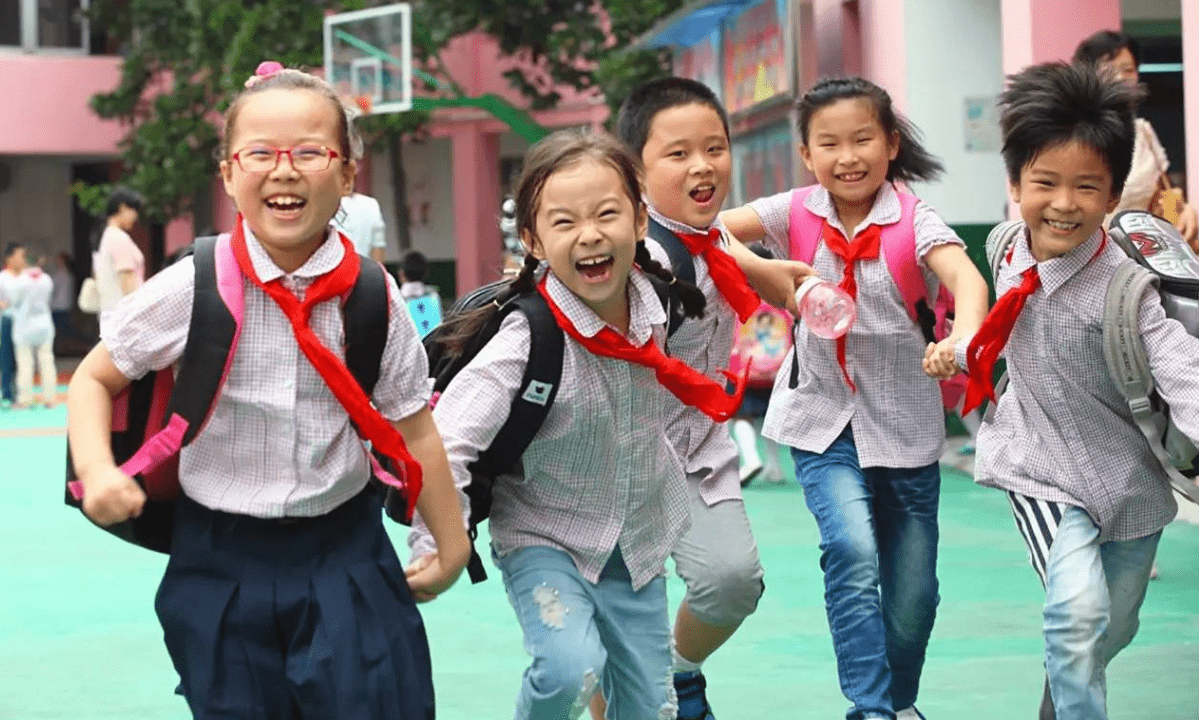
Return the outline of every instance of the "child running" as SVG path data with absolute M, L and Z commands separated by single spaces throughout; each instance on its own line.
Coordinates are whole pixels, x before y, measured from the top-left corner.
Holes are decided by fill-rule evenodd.
M 951 363 L 955 342 L 974 333 L 986 312 L 987 286 L 963 250 L 963 244 L 928 205 L 895 189 L 894 182 L 935 179 L 942 167 L 919 143 L 915 129 L 893 109 L 888 93 L 863 78 L 821 80 L 797 102 L 802 158 L 820 185 L 763 198 L 724 214 L 725 225 L 745 243 L 767 237 L 778 255 L 792 256 L 793 232 L 814 227 L 820 238 L 799 238 L 815 248 L 814 267 L 823 278 L 836 278 L 857 303 L 857 322 L 841 340 L 823 340 L 797 323 L 794 353 L 778 373 L 762 434 L 792 448 L 797 477 L 820 531 L 826 607 L 843 692 L 851 702 L 848 719 L 921 717 L 914 705 L 938 599 L 936 570 L 940 476 L 938 462 L 945 436 L 941 395 L 929 363 Z M 904 232 L 931 299 L 940 282 L 956 296 L 957 312 L 953 335 L 938 344 L 927 344 L 888 267 L 907 258 L 886 258 L 882 234 Z
M 731 159 L 727 114 L 710 88 L 691 79 L 672 77 L 649 82 L 634 89 L 619 110 L 618 133 L 645 165 L 645 194 L 650 220 L 676 236 L 693 263 L 696 286 L 704 293 L 707 310 L 702 318 L 685 322 L 670 339 L 671 354 L 709 376 L 719 380 L 721 368 L 727 366 L 738 325 L 758 309 L 761 302 L 729 251 L 730 243 L 715 221 L 730 187 Z M 746 617 L 753 613 L 764 590 L 762 566 L 741 495 L 738 451 L 729 431 L 695 408 L 675 405 L 666 431 L 686 473 L 692 527 L 671 553 L 678 573 L 688 588 L 675 619 L 673 666 L 681 720 L 714 720 L 706 696 L 706 680 L 701 671 L 702 663 L 731 637 Z M 665 248 L 656 240 L 646 240 L 653 258 L 677 273 Z
M 662 353 L 667 315 L 645 271 L 673 280 L 650 256 L 643 242 L 647 215 L 640 196 L 639 163 L 616 138 L 599 133 L 559 131 L 529 150 L 516 192 L 516 227 L 528 251 L 521 272 L 498 302 L 521 293 L 541 292 L 566 335 L 562 379 L 547 418 L 523 456 L 523 472 L 496 478 L 490 521 L 493 554 L 533 659 L 524 676 L 514 712 L 517 720 L 560 720 L 580 717 L 598 686 L 607 698 L 609 719 L 676 718 L 664 562 L 691 522 L 684 473 L 663 429 L 677 397 L 718 417 L 729 418 L 741 400 L 710 379 Z M 524 314 L 514 311 L 504 319 L 497 333 L 451 382 L 434 409 L 459 488 L 469 483 L 469 465 L 488 448 L 508 416 L 529 358 L 530 330 Z M 451 320 L 452 336 L 466 340 L 495 312 L 492 306 Z M 703 311 L 703 296 L 693 287 L 676 283 L 685 310 L 692 316 Z M 418 522 L 410 540 L 417 569 L 433 546 Z M 549 268 L 538 280 L 537 269 L 543 260 Z
M 966 411 L 986 395 L 994 399 L 991 369 L 1002 351 L 1011 381 L 992 418 L 977 432 L 976 482 L 1006 490 L 1033 565 L 1045 587 L 1044 636 L 1049 695 L 1058 720 L 1107 720 L 1105 668 L 1134 637 L 1161 529 L 1174 518 L 1177 508 L 1167 477 L 1107 369 L 1102 340 L 1106 292 L 1117 267 L 1132 261 L 1108 239 L 1102 227 L 1105 215 L 1117 206 L 1132 162 L 1135 134 L 1132 90 L 1112 78 L 1101 77 L 1093 67 L 1057 63 L 1034 66 L 1012 76 L 1001 98 L 1002 150 L 1013 200 L 1018 203 L 1025 230 L 1001 264 L 995 284 L 999 300 L 956 363 L 971 372 Z M 1169 406 L 1171 419 L 1186 436 L 1199 441 L 1199 343 L 1179 322 L 1167 318 L 1156 290 L 1150 287 L 1141 298 L 1138 322 L 1156 389 Z
M 381 524 L 381 494 L 373 489 L 368 455 L 343 404 L 357 387 L 342 360 L 340 296 L 351 288 L 360 261 L 348 239 L 329 228 L 340 199 L 351 189 L 356 168 L 352 126 L 336 94 L 323 80 L 266 62 L 227 111 L 220 166 L 224 185 L 240 211 L 230 242 L 246 282 L 242 331 L 221 396 L 204 430 L 181 453 L 179 474 L 184 494 L 177 504 L 170 558 L 154 604 L 185 697 L 196 719 L 242 718 L 426 720 L 434 715 L 429 652 L 421 619 L 410 594 L 443 590 L 454 581 L 470 554 L 439 435 L 427 405 L 426 360 L 393 281 L 389 278 L 389 321 L 379 380 L 370 402 L 391 424 L 379 436 L 399 447 L 400 459 L 423 466 L 424 484 L 416 502 L 438 541 L 435 559 L 404 583 L 400 562 Z M 195 276 L 195 265 L 189 257 L 161 271 L 115 310 L 99 345 L 84 359 L 69 388 L 69 433 L 75 467 L 84 487 L 84 512 L 102 526 L 138 515 L 146 498 L 140 486 L 115 467 L 108 440 L 114 397 L 134 379 L 177 362 L 187 339 Z M 316 368 L 333 365 L 345 381 L 335 388 Z

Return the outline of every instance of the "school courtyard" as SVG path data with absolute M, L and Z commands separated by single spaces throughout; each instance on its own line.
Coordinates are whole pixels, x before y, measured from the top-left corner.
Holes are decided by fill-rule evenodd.
M 182 699 L 171 693 L 176 683 L 152 609 L 153 595 L 166 558 L 115 541 L 62 504 L 66 410 L 59 408 L 0 413 L 0 700 L 0 720 L 182 720 L 189 717 Z M 966 473 L 948 463 L 943 471 L 940 572 L 942 597 L 918 706 L 930 720 L 1034 720 L 1041 694 L 1040 588 L 1002 494 L 975 486 Z M 796 485 L 754 484 L 745 495 L 760 547 L 768 588 L 757 613 L 706 666 L 711 704 L 721 720 L 843 719 L 847 704 L 840 694 L 823 605 L 815 527 Z M 1111 717 L 1117 720 L 1194 720 L 1199 717 L 1199 526 L 1179 521 L 1166 529 L 1158 557 L 1162 578 L 1151 584 L 1137 639 L 1112 665 L 1108 676 Z M 473 587 L 464 579 L 444 597 L 423 608 L 433 652 L 439 718 L 443 720 L 496 720 L 509 717 L 525 659 L 520 634 L 498 579 Z M 683 595 L 682 583 L 672 577 L 669 591 L 675 603 Z M 392 526 L 397 546 L 406 550 L 403 528 Z

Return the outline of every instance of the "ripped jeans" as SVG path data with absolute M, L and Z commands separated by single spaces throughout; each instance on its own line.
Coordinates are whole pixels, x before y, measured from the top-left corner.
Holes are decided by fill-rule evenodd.
M 672 677 L 671 639 L 665 578 L 657 577 L 636 593 L 632 588 L 629 574 L 618 548 L 613 552 L 596 585 L 584 580 L 570 556 L 561 550 L 541 546 L 516 549 L 502 558 L 492 553 L 523 631 L 525 649 L 534 659 L 524 674 L 515 712 L 516 720 L 559 720 L 579 718 L 586 712 L 591 695 L 601 686 L 608 704 L 608 720 L 673 720 L 677 713 Z

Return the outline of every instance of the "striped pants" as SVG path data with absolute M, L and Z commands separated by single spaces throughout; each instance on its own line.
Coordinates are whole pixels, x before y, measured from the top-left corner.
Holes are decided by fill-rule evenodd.
M 1132 641 L 1138 627 L 1138 613 L 1146 592 L 1151 567 L 1161 532 L 1133 540 L 1099 542 L 1100 529 L 1082 508 L 1008 493 L 1017 525 L 1028 546 L 1030 560 L 1046 590 L 1044 613 L 1045 663 L 1057 720 L 1107 720 L 1105 670 L 1112 658 Z

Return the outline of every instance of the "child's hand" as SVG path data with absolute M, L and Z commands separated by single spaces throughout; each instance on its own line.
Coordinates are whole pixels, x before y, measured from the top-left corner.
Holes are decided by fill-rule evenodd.
M 798 261 L 771 259 L 760 259 L 759 264 L 751 265 L 747 272 L 747 278 L 763 300 L 771 305 L 789 310 L 794 314 L 799 313 L 794 298 L 797 289 L 806 277 L 816 274 L 809 265 Z
M 106 527 L 141 515 L 147 497 L 141 487 L 113 464 L 93 471 L 81 478 L 84 488 L 82 507 L 84 513 L 100 526 Z
M 939 380 L 948 379 L 962 371 L 955 359 L 955 346 L 958 339 L 952 336 L 938 343 L 929 343 L 926 348 L 923 363 L 923 370 L 929 376 Z
M 461 565 L 456 568 L 443 568 L 440 559 L 440 553 L 432 553 L 418 558 L 410 563 L 404 572 L 414 599 L 417 603 L 429 602 L 451 587 L 458 577 L 462 569 Z

